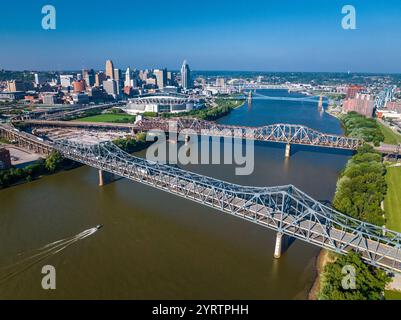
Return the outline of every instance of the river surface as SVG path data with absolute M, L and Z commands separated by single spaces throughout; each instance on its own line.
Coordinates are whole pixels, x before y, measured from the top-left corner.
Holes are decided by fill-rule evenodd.
M 79 233 L 98 224 L 105 225 L 99 231 L 23 271 L 17 271 L 13 277 L 0 283 L 0 299 L 268 299 L 305 299 L 316 275 L 315 260 L 320 248 L 297 240 L 288 247 L 279 260 L 273 258 L 275 232 L 192 202 L 125 179 L 98 188 L 98 171 L 85 166 L 74 170 L 66 171 L 25 184 L 0 191 L 0 280 L 2 268 L 19 261 L 21 252 L 28 256 L 44 245 Z M 188 169 L 221 179 L 246 185 L 267 186 L 293 184 L 320 201 L 330 201 L 334 194 L 337 177 L 350 155 L 344 152 L 293 145 L 291 158 L 285 161 L 283 144 L 255 143 L 255 170 L 251 176 L 235 176 L 234 165 L 189 165 Z M 222 123 L 255 126 L 277 123 L 303 124 L 328 133 L 343 133 L 338 120 L 318 110 L 317 103 L 294 101 L 254 100 L 252 105 L 245 104 L 218 122 Z M 41 268 L 47 264 L 56 267 L 56 290 L 43 290 Z M 301 95 L 278 90 L 261 90 L 257 92 L 269 96 L 303 97 Z

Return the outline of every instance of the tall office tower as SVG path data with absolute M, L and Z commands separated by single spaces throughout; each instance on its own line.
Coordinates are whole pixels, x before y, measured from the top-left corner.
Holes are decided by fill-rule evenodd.
M 120 81 L 121 77 L 120 73 L 120 69 L 116 68 L 114 70 L 114 78 L 112 79 L 119 81 Z
M 105 73 L 106 71 L 106 76 L 110 79 L 114 79 L 114 66 L 112 60 L 107 60 L 106 63 L 106 68 Z
M 103 72 L 98 72 L 97 74 L 96 72 L 95 79 L 95 86 L 97 87 L 101 86 L 104 80 L 107 80 L 107 77 L 105 73 Z
M 103 82 L 103 88 L 105 91 L 109 96 L 113 96 L 113 98 L 116 98 L 118 94 L 117 83 L 115 80 L 109 79 L 104 81 Z
M 82 73 L 83 80 L 85 80 L 86 85 L 89 87 L 91 87 L 95 85 L 95 73 L 93 69 L 89 70 L 83 70 Z
M 184 61 L 181 68 L 181 84 L 182 88 L 187 89 L 191 87 L 191 78 L 189 65 L 188 65 L 186 60 L 184 60 Z
M 155 69 L 154 72 L 153 72 L 156 78 L 157 85 L 160 90 L 162 90 L 166 85 L 167 87 L 167 69 L 161 69 L 163 70 Z
M 132 73 L 129 67 L 126 70 L 125 75 L 125 79 L 124 86 L 127 87 L 133 87 L 133 84 Z

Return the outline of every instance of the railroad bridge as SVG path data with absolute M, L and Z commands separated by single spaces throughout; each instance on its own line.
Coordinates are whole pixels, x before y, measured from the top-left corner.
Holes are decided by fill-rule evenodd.
M 275 124 L 258 127 L 250 127 L 218 124 L 214 122 L 190 118 L 176 118 L 172 119 L 154 118 L 146 118 L 138 121 L 134 124 L 108 123 L 87 123 L 67 121 L 45 121 L 35 120 L 25 121 L 26 124 L 34 126 L 44 126 L 82 128 L 93 128 L 115 130 L 123 130 L 129 132 L 146 132 L 152 130 L 160 130 L 166 132 L 205 135 L 223 137 L 229 137 L 259 141 L 285 143 L 286 145 L 286 156 L 290 157 L 290 145 L 295 144 L 331 148 L 350 150 L 355 150 L 364 143 L 361 139 L 331 134 L 326 134 L 302 125 L 286 124 Z

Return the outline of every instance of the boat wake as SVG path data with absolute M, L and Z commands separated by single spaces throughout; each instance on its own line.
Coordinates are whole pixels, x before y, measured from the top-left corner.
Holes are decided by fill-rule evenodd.
M 0 268 L 0 284 L 5 282 L 27 270 L 38 263 L 64 250 L 75 243 L 88 237 L 92 235 L 98 231 L 102 226 L 98 224 L 98 226 L 88 229 L 74 236 L 56 241 L 48 244 L 38 249 L 33 252 L 27 253 L 21 253 L 18 255 L 17 262 L 7 266 Z

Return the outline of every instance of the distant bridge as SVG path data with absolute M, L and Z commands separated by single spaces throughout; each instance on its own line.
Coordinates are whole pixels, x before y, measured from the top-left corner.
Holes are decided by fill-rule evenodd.
M 230 137 L 260 141 L 284 143 L 288 146 L 295 144 L 351 150 L 355 150 L 364 143 L 361 139 L 330 134 L 326 134 L 302 125 L 284 124 L 276 124 L 259 127 L 249 127 L 218 124 L 214 122 L 206 121 L 190 118 L 180 118 L 167 120 L 160 118 L 149 118 L 138 121 L 134 124 L 106 123 L 91 123 L 77 122 L 28 120 L 24 123 L 34 126 L 74 127 L 79 128 L 91 128 L 124 130 L 130 132 L 146 131 L 158 129 L 167 132 L 192 132 L 199 135 L 204 135 L 224 137 Z
M 65 157 L 98 169 L 100 181 L 103 181 L 103 173 L 107 172 L 139 182 L 221 211 L 270 229 L 277 232 L 275 251 L 275 257 L 280 257 L 282 248 L 282 236 L 287 235 L 329 250 L 342 254 L 352 250 L 359 252 L 364 260 L 371 265 L 397 272 L 401 272 L 401 234 L 393 231 L 351 218 L 326 206 L 315 200 L 294 186 L 262 187 L 241 186 L 183 170 L 172 166 L 159 164 L 129 155 L 110 142 L 93 145 L 83 145 L 69 141 L 45 142 L 39 141 L 32 135 L 16 131 L 7 126 L 0 125 L 0 136 L 18 135 L 20 143 L 24 143 L 31 148 L 33 143 L 41 148 L 46 147 L 47 151 L 54 149 L 59 151 Z

